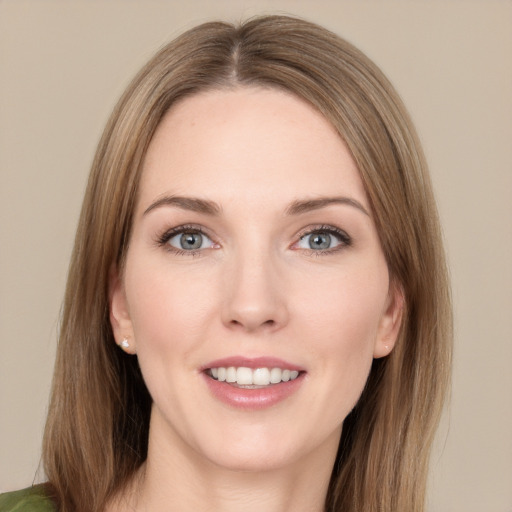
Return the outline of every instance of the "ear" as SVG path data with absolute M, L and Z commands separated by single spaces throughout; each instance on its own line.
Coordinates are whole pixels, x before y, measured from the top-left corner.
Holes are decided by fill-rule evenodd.
M 116 343 L 119 346 L 127 353 L 132 354 L 136 354 L 136 347 L 132 323 L 130 317 L 123 281 L 117 268 L 113 267 L 110 272 L 109 281 L 109 311 L 110 321 Z
M 402 287 L 397 284 L 390 283 L 388 295 L 386 302 L 385 309 L 380 321 L 374 349 L 374 358 L 380 358 L 389 355 L 393 349 L 398 337 L 402 321 L 404 304 L 404 295 Z

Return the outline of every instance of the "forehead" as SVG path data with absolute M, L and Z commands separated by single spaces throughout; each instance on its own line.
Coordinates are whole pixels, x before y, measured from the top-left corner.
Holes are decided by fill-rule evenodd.
M 172 107 L 159 125 L 151 142 L 144 162 L 141 186 L 141 203 L 151 201 L 160 194 L 183 194 L 208 197 L 219 201 L 232 199 L 241 195 L 256 199 L 259 193 L 262 199 L 271 197 L 276 202 L 300 196 L 314 197 L 329 194 L 350 194 L 366 204 L 364 188 L 356 166 L 344 142 L 331 124 L 316 110 L 306 102 L 291 94 L 280 90 L 249 87 L 241 87 L 235 89 L 208 91 L 187 98 Z

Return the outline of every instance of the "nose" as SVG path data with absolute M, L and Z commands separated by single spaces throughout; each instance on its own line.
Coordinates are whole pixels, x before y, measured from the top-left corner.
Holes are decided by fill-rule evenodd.
M 288 321 L 288 310 L 283 276 L 270 254 L 237 255 L 224 282 L 224 299 L 222 309 L 222 322 L 231 329 L 236 328 L 248 332 L 261 331 L 274 331 L 284 326 Z

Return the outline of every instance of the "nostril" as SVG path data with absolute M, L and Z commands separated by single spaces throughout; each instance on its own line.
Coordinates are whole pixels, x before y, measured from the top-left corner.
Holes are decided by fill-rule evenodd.
M 250 330 L 254 330 L 260 328 L 271 327 L 275 327 L 278 323 L 273 319 L 269 319 L 263 322 L 247 320 L 243 321 L 235 319 L 230 320 L 230 325 L 234 327 L 238 327 L 245 328 Z

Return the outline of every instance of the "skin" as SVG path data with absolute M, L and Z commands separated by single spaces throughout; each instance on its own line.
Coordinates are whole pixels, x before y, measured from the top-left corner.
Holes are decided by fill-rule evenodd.
M 236 511 L 322 511 L 344 418 L 358 401 L 374 358 L 385 356 L 392 350 L 400 323 L 401 299 L 392 286 L 362 181 L 352 157 L 333 127 L 307 103 L 285 92 L 254 87 L 205 92 L 181 101 L 165 116 L 150 145 L 145 160 L 129 249 L 123 274 L 113 276 L 111 284 L 111 320 L 117 343 L 129 339 L 128 351 L 137 355 L 144 378 L 154 401 L 151 418 L 148 459 L 136 482 L 122 494 L 119 502 L 139 510 L 164 511 L 195 510 Z M 209 361 L 230 356 L 276 356 L 306 369 L 296 392 L 271 407 L 248 411 L 229 406 L 211 395 L 201 370 Z M 196 252 L 180 249 L 180 234 L 165 238 L 166 231 L 184 225 L 203 230 L 203 247 Z M 189 203 L 172 204 L 163 198 L 181 196 L 215 202 L 217 212 L 192 211 Z M 342 231 L 343 238 L 332 232 L 329 249 L 311 248 L 309 232 L 323 235 L 332 228 Z M 290 213 L 291 204 L 328 197 L 345 198 L 345 202 L 334 202 Z

